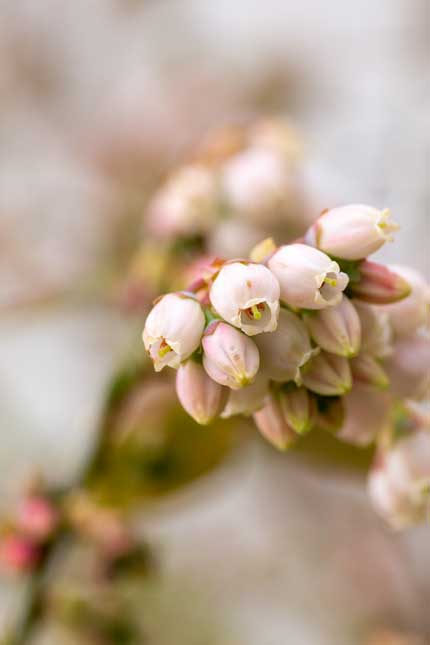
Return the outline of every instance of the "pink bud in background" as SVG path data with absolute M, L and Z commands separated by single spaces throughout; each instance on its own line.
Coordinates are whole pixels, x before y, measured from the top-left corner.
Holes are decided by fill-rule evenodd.
M 278 279 L 281 291 L 281 299 L 288 304 L 296 308 L 319 309 L 339 304 L 342 298 L 342 293 L 349 281 L 348 276 L 340 271 L 339 265 L 319 250 L 303 244 L 292 244 L 283 246 L 270 258 L 268 265 L 270 269 Z
M 394 265 L 389 267 L 408 282 L 411 288 L 411 294 L 401 301 L 390 305 L 386 305 L 382 308 L 388 316 L 393 329 L 396 335 L 401 336 L 414 333 L 421 327 L 428 327 L 429 323 L 430 309 L 430 286 L 421 274 L 410 267 L 406 267 Z
M 369 206 L 358 204 L 354 204 L 331 209 L 322 214 L 314 225 L 316 244 L 318 248 L 332 256 L 348 260 L 357 260 L 365 258 L 376 251 L 387 241 L 392 241 L 394 232 L 398 230 L 399 226 L 391 220 L 389 209 L 379 210 Z
M 16 534 L 8 534 L 0 538 L 0 570 L 10 573 L 25 573 L 31 571 L 36 566 L 40 556 L 40 552 L 37 546 L 28 538 L 22 535 Z
M 234 389 L 238 389 L 252 383 L 258 371 L 260 362 L 259 352 L 253 340 L 235 328 L 223 322 L 214 322 L 209 327 L 203 338 L 202 343 L 204 351 L 203 364 L 206 371 L 211 378 L 218 383 Z
M 377 509 L 386 520 L 396 528 L 400 528 L 423 521 L 426 517 L 430 500 L 430 435 L 428 431 L 422 431 L 400 440 L 377 460 L 369 476 L 369 491 L 371 498 Z
M 254 147 L 240 153 L 227 162 L 222 173 L 221 182 L 225 198 L 230 207 L 233 211 L 251 218 L 267 222 L 267 216 L 278 215 L 280 210 L 284 209 L 286 205 L 296 199 L 296 183 L 294 174 L 281 155 L 272 150 Z
M 243 331 L 250 336 L 265 332 L 271 332 L 276 329 L 278 319 L 280 288 L 277 280 L 268 268 L 260 264 L 233 262 L 224 265 L 215 279 L 210 291 L 210 301 L 217 312 L 228 322 Z
M 259 148 L 276 152 L 290 162 L 294 163 L 303 155 L 303 142 L 301 137 L 292 124 L 284 119 L 263 119 L 256 122 L 250 130 L 249 137 L 251 144 Z
M 351 392 L 342 398 L 345 415 L 343 426 L 337 436 L 341 439 L 354 445 L 365 446 L 373 442 L 376 437 L 386 426 L 389 423 L 392 404 L 389 394 L 384 392 L 380 392 L 364 386 L 355 385 Z
M 268 394 L 268 380 L 260 372 L 253 383 L 238 390 L 230 390 L 227 402 L 225 407 L 221 414 L 221 418 L 229 418 L 232 416 L 241 414 L 248 416 L 263 407 L 265 401 Z
M 43 541 L 49 538 L 53 533 L 58 525 L 59 519 L 58 514 L 53 504 L 47 498 L 35 496 L 23 500 L 18 508 L 17 519 L 17 525 L 21 531 L 39 541 Z
M 359 317 L 354 306 L 346 296 L 343 296 L 341 301 L 338 305 L 321 310 L 304 316 L 304 320 L 312 338 L 323 349 L 329 352 L 342 356 L 349 357 L 357 355 L 360 348 L 361 338 L 361 326 Z
M 409 284 L 402 276 L 390 270 L 386 266 L 365 260 L 359 264 L 360 278 L 359 282 L 350 282 L 350 290 L 354 298 L 358 299 L 371 304 L 390 304 L 404 299 L 410 294 L 411 288 Z
M 264 407 L 260 410 L 254 413 L 253 417 L 259 431 L 270 443 L 280 450 L 284 450 L 290 446 L 295 440 L 297 435 L 289 426 L 285 420 L 278 398 L 274 395 L 270 395 Z
M 176 391 L 181 405 L 196 422 L 202 425 L 207 425 L 217 417 L 223 409 L 227 399 L 228 391 L 209 377 L 202 365 L 193 360 L 189 360 L 179 367 L 176 377 Z
M 155 371 L 161 371 L 166 365 L 177 369 L 181 362 L 187 358 L 199 347 L 205 324 L 205 318 L 201 307 L 197 299 L 180 294 L 171 293 L 164 296 L 157 302 L 147 317 L 143 333 L 144 344 L 154 363 Z
M 316 420 L 317 411 L 314 399 L 304 387 L 292 389 L 288 391 L 281 391 L 279 396 L 281 409 L 286 422 L 293 430 L 299 434 L 304 434 L 311 430 Z
M 171 177 L 167 184 L 161 188 L 149 205 L 145 220 L 145 224 L 150 232 L 161 237 L 172 237 L 180 235 L 193 235 L 207 232 L 214 223 L 216 216 L 216 202 L 217 192 L 215 177 L 213 173 L 202 165 L 185 166 Z
M 393 353 L 383 363 L 384 368 L 390 380 L 390 391 L 396 396 L 400 398 L 422 398 L 428 394 L 430 386 L 430 339 L 427 335 L 414 334 L 416 335 L 399 338 L 394 345 Z
M 334 354 L 322 351 L 318 355 L 314 356 L 309 362 L 302 374 L 303 384 L 312 391 L 325 396 L 332 396 L 343 395 L 351 389 L 352 385 L 352 377 L 348 359 Z
M 352 359 L 350 363 L 354 383 L 358 383 L 382 389 L 386 389 L 389 385 L 390 382 L 388 377 L 383 368 L 376 358 L 362 352 L 360 355 Z
M 320 351 L 312 348 L 309 335 L 305 325 L 298 315 L 282 308 L 279 315 L 277 330 L 270 334 L 260 335 L 255 339 L 260 352 L 261 368 L 265 375 L 270 379 L 281 382 L 292 380 L 301 383 L 301 370 L 311 357 Z
M 377 358 L 384 358 L 390 355 L 392 351 L 393 334 L 388 315 L 384 312 L 380 306 L 374 306 L 354 299 L 353 303 L 360 319 L 362 336 L 361 347 L 362 352 Z

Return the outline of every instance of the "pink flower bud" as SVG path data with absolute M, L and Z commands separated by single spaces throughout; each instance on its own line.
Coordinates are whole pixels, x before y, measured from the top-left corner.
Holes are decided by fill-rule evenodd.
M 267 264 L 279 281 L 281 292 L 281 299 L 288 304 L 296 308 L 319 309 L 339 304 L 342 298 L 342 293 L 348 283 L 348 276 L 340 271 L 339 265 L 319 250 L 302 244 L 292 244 L 281 247 L 271 258 Z
M 40 552 L 37 546 L 28 538 L 22 535 L 16 534 L 8 534 L 0 538 L 0 569 L 8 573 L 25 573 L 31 571 L 36 566 L 40 556 Z
M 352 359 L 350 363 L 354 383 L 371 386 L 382 389 L 386 389 L 389 385 L 390 382 L 388 377 L 383 368 L 376 358 L 362 352 L 360 355 Z
M 296 198 L 296 183 L 294 174 L 280 154 L 273 151 L 256 148 L 250 148 L 235 156 L 225 165 L 221 180 L 226 199 L 232 210 L 258 221 L 263 218 L 267 224 L 267 217 L 277 214 Z
M 384 358 L 388 356 L 392 353 L 392 329 L 387 315 L 380 306 L 374 306 L 355 300 L 353 302 L 360 319 L 362 336 L 361 345 L 361 352 L 377 358 Z
M 388 522 L 396 528 L 400 528 L 423 521 L 427 516 L 430 500 L 430 434 L 426 431 L 421 431 L 399 441 L 378 459 L 369 476 L 369 491 L 371 498 L 377 509 Z
M 383 363 L 386 372 L 390 380 L 390 391 L 396 396 L 402 398 L 421 398 L 428 394 L 430 386 L 430 338 L 424 335 L 416 334 L 416 335 L 399 338 L 394 345 L 393 353 Z
M 145 222 L 148 229 L 154 234 L 163 237 L 172 237 L 176 235 L 193 235 L 207 232 L 214 223 L 216 215 L 216 182 L 213 173 L 202 165 L 195 165 L 182 168 L 157 193 L 149 206 Z
M 290 446 L 294 441 L 296 437 L 295 433 L 289 426 L 285 420 L 278 398 L 274 395 L 270 395 L 264 407 L 258 411 L 254 413 L 253 417 L 259 431 L 270 443 L 280 450 L 284 450 Z
M 258 348 L 251 339 L 233 327 L 223 322 L 215 322 L 210 325 L 202 341 L 204 351 L 203 364 L 206 371 L 211 378 L 218 383 L 234 389 L 238 389 L 252 383 L 258 371 L 260 362 Z
M 21 531 L 39 541 L 43 541 L 47 539 L 52 535 L 56 528 L 59 520 L 57 511 L 51 502 L 47 498 L 34 496 L 23 500 L 18 510 L 17 520 L 17 524 Z
M 255 339 L 260 352 L 261 368 L 265 375 L 272 380 L 283 382 L 293 380 L 300 384 L 301 378 L 301 370 L 311 357 L 320 350 L 312 348 L 308 332 L 305 325 L 298 315 L 282 308 L 279 315 L 277 330 L 270 334 L 260 335 Z
M 286 422 L 293 430 L 299 434 L 304 434 L 311 430 L 316 420 L 317 411 L 314 399 L 304 387 L 300 387 L 286 391 L 280 393 L 280 406 Z
M 411 290 L 409 283 L 398 274 L 390 270 L 383 265 L 365 260 L 359 264 L 360 276 L 360 281 L 350 283 L 350 290 L 354 297 L 368 303 L 375 304 L 390 304 L 401 300 L 405 298 L 410 294 Z
M 204 369 L 202 365 L 193 360 L 190 360 L 179 367 L 176 378 L 176 391 L 181 405 L 196 422 L 202 425 L 207 425 L 217 417 L 223 409 L 227 399 L 228 391 L 209 377 Z
M 180 363 L 187 358 L 199 347 L 205 324 L 205 318 L 199 302 L 193 298 L 180 294 L 171 293 L 164 296 L 157 302 L 147 317 L 143 334 L 143 342 L 154 363 L 155 370 L 160 371 L 167 365 L 174 368 L 178 368 Z
M 238 390 L 230 390 L 226 406 L 221 414 L 221 418 L 229 418 L 235 415 L 243 415 L 248 416 L 263 407 L 268 393 L 268 380 L 260 372 L 253 383 Z
M 411 288 L 411 294 L 401 301 L 396 303 L 384 306 L 383 310 L 388 314 L 391 325 L 396 335 L 402 336 L 414 333 L 421 327 L 428 327 L 430 315 L 430 286 L 425 280 L 423 276 L 412 268 L 394 265 L 389 267 L 407 281 Z
M 321 310 L 304 316 L 304 320 L 309 331 L 315 342 L 323 349 L 327 351 L 341 356 L 350 357 L 356 355 L 360 349 L 361 335 L 361 326 L 359 317 L 354 306 L 346 296 L 343 296 L 341 301 L 338 305 Z
M 386 426 L 389 422 L 391 409 L 391 400 L 388 393 L 381 392 L 365 387 L 359 385 L 355 385 L 351 392 L 342 398 L 345 415 L 343 426 L 337 436 L 341 439 L 354 445 L 365 446 L 373 442 L 376 437 Z
M 228 322 L 243 331 L 250 336 L 264 332 L 271 332 L 276 329 L 279 310 L 279 302 L 280 288 L 277 280 L 270 270 L 260 264 L 233 262 L 224 265 L 215 279 L 210 292 L 210 301 L 218 313 Z
M 311 359 L 302 374 L 303 384 L 312 391 L 325 396 L 332 396 L 343 395 L 351 389 L 352 385 L 352 378 L 349 363 L 346 358 L 326 352 L 322 351 Z
M 330 255 L 347 260 L 356 260 L 365 258 L 376 251 L 387 241 L 392 241 L 394 232 L 400 227 L 390 219 L 390 211 L 386 209 L 381 211 L 373 207 L 357 204 L 331 209 L 322 214 L 315 224 L 315 238 L 317 247 Z

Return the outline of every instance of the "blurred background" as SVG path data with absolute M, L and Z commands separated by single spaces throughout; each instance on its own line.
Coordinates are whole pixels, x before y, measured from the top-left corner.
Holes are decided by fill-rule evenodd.
M 398 241 L 378 254 L 384 259 L 414 266 L 430 278 L 430 127 L 429 63 L 430 51 L 430 6 L 427 0 L 358 0 L 354 3 L 280 0 L 218 0 L 75 0 L 69 4 L 47 0 L 0 1 L 0 399 L 1 403 L 0 506 L 9 509 L 31 470 L 40 472 L 51 485 L 64 486 L 78 477 L 95 440 L 106 388 L 123 357 L 134 351 L 136 334 L 143 324 L 143 313 L 128 314 L 121 305 L 121 279 L 145 234 L 142 223 L 149 194 L 211 129 L 268 114 L 287 116 L 305 142 L 301 172 L 309 210 L 355 201 L 390 208 L 402 228 Z M 366 500 L 362 471 L 306 462 L 252 442 L 230 452 L 217 469 L 140 510 L 138 524 L 161 560 L 159 579 L 141 593 L 149 642 L 158 645 L 300 645 L 390 644 L 404 641 L 370 640 L 375 630 L 398 629 L 430 635 L 429 526 L 400 535 L 390 532 L 374 514 Z M 0 619 L 6 621 L 15 609 L 16 589 L 6 585 L 0 591 Z M 218 460 L 209 455 L 201 472 Z M 47 635 L 44 642 L 59 644 L 58 637 Z

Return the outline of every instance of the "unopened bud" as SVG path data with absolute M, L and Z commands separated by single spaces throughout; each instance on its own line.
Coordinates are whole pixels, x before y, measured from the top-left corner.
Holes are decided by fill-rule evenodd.
M 388 356 L 392 353 L 392 347 L 393 335 L 392 330 L 387 313 L 382 310 L 382 307 L 365 303 L 355 299 L 353 302 L 361 323 L 361 352 L 377 358 L 384 358 Z
M 429 393 L 430 387 L 430 338 L 425 335 L 416 334 L 412 336 L 402 337 L 397 340 L 394 345 L 392 354 L 383 362 L 384 368 L 390 380 L 390 391 L 396 396 L 402 398 L 414 398 L 418 399 L 423 398 Z
M 352 385 L 352 378 L 349 363 L 346 358 L 322 351 L 311 359 L 306 367 L 303 371 L 303 383 L 307 388 L 316 393 L 326 396 L 332 396 L 343 395 L 351 389 Z
M 305 434 L 311 430 L 316 420 L 316 407 L 314 398 L 310 394 L 305 387 L 299 387 L 280 392 L 280 403 L 282 412 L 287 423 L 293 430 L 299 434 Z
M 56 528 L 59 520 L 57 511 L 51 502 L 46 498 L 37 496 L 33 496 L 23 500 L 19 506 L 17 518 L 17 524 L 24 533 L 39 541 L 43 541 L 47 539 L 52 535 Z
M 354 298 L 373 304 L 390 304 L 404 299 L 410 294 L 411 288 L 408 282 L 398 274 L 390 270 L 386 266 L 365 260 L 359 264 L 360 277 L 359 281 L 350 283 L 350 291 Z
M 297 436 L 290 426 L 286 423 L 279 400 L 276 395 L 272 394 L 268 399 L 264 407 L 260 410 L 254 413 L 253 417 L 259 431 L 270 443 L 280 450 L 285 450 L 293 443 Z
M 421 327 L 428 327 L 430 318 L 430 286 L 421 274 L 413 269 L 408 267 L 398 266 L 390 266 L 389 268 L 394 271 L 408 282 L 411 288 L 411 294 L 398 303 L 384 306 L 383 309 L 388 316 L 393 329 L 397 336 L 403 336 L 414 333 Z
M 232 416 L 241 414 L 246 416 L 250 415 L 263 407 L 265 401 L 268 394 L 268 379 L 261 374 L 258 374 L 254 382 L 238 390 L 229 390 L 228 399 L 225 407 L 221 414 L 221 418 L 228 418 Z
M 388 377 L 378 360 L 368 354 L 363 353 L 352 359 L 350 364 L 354 382 L 382 389 L 386 389 L 389 385 L 390 382 Z
M 321 310 L 304 316 L 304 320 L 309 331 L 315 342 L 323 349 L 327 351 L 341 356 L 350 357 L 357 355 L 360 348 L 361 336 L 361 326 L 359 317 L 354 306 L 346 296 L 343 296 L 341 301 L 338 305 Z
M 206 372 L 202 365 L 193 360 L 189 360 L 179 367 L 176 378 L 176 391 L 181 405 L 196 422 L 202 425 L 207 425 L 217 417 L 221 412 L 226 402 L 228 391 L 222 386 L 211 379 Z
M 351 392 L 341 399 L 345 410 L 345 417 L 343 425 L 337 436 L 344 441 L 359 446 L 365 446 L 373 442 L 377 435 L 384 430 L 390 420 L 391 405 L 391 400 L 389 394 L 358 385 L 355 385 Z

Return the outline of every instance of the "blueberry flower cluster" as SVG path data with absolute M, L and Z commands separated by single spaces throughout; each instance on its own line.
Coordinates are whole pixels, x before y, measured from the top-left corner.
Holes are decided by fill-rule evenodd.
M 428 330 L 430 291 L 424 279 L 413 270 L 386 266 L 369 260 L 368 256 L 392 238 L 397 228 L 388 211 L 362 205 L 349 205 L 324 211 L 300 241 L 277 247 L 270 238 L 253 248 L 249 259 L 215 261 L 201 269 L 200 274 L 187 291 L 161 296 L 148 315 L 143 333 L 144 343 L 157 371 L 169 366 L 177 369 L 176 388 L 181 405 L 198 423 L 207 424 L 219 416 L 252 415 L 261 434 L 279 449 L 284 450 L 301 435 L 316 427 L 338 432 L 339 438 L 357 445 L 367 445 L 385 432 L 397 402 L 427 396 L 429 383 L 430 345 Z M 428 458 L 426 468 L 430 478 L 430 462 Z

